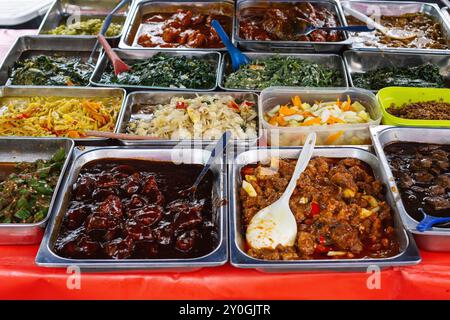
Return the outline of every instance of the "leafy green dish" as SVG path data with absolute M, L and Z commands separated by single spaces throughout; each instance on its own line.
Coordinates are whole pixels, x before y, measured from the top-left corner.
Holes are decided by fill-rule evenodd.
M 13 85 L 38 85 L 61 86 L 87 86 L 89 83 L 89 79 L 94 69 L 92 66 L 84 62 L 79 57 L 68 57 L 39 55 L 31 58 L 16 62 L 10 74 L 11 81 Z
M 272 86 L 294 86 L 317 87 L 325 87 L 346 85 L 343 80 L 344 77 L 339 70 L 331 69 L 323 65 L 292 57 L 279 56 L 277 55 L 263 59 L 254 59 L 251 64 L 243 66 L 237 71 L 226 76 L 224 84 L 226 88 L 247 89 L 255 89 L 260 90 Z
M 170 56 L 163 53 L 159 53 L 151 58 L 135 62 L 130 64 L 132 70 L 128 72 L 124 72 L 116 76 L 110 63 L 100 79 L 100 83 L 109 84 L 160 87 L 175 88 L 205 89 L 211 89 L 215 87 L 216 77 L 215 65 L 211 62 L 204 59 L 194 57 L 178 56 Z
M 44 219 L 47 215 L 52 196 L 60 175 L 65 159 L 65 151 L 61 147 L 53 156 L 50 160 L 38 160 L 34 162 L 8 163 L 1 164 L 2 167 L 12 172 L 0 183 L 0 223 L 35 223 Z
M 381 68 L 368 71 L 365 73 L 357 73 L 353 75 L 352 74 L 354 86 L 371 90 L 379 90 L 385 87 L 393 86 L 397 86 L 441 88 L 445 87 L 444 79 L 441 74 L 438 67 L 429 63 L 423 65 L 407 67 L 393 67 Z

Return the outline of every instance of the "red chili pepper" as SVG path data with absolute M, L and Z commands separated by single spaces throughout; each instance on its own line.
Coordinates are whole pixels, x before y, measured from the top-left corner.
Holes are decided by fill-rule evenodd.
M 315 252 L 320 253 L 328 253 L 331 249 L 331 248 L 320 244 L 316 246 L 315 251 Z
M 254 102 L 246 101 L 245 100 L 245 104 L 248 106 L 253 106 L 256 104 Z
M 16 116 L 16 119 L 24 119 L 29 118 L 29 115 L 28 115 L 24 113 L 25 114 L 20 114 Z
M 242 170 L 242 174 L 245 175 L 253 175 L 255 170 L 255 168 L 253 167 L 244 167 Z
M 312 216 L 316 215 L 320 213 L 320 207 L 318 203 L 314 202 L 312 202 L 311 205 L 311 209 L 310 213 Z
M 319 243 L 323 245 L 325 243 L 325 239 L 321 234 L 319 237 Z
M 229 102 L 228 106 L 232 109 L 237 110 L 235 111 L 240 111 L 239 105 L 233 100 Z
M 176 109 L 187 109 L 187 103 L 180 101 L 176 103 Z

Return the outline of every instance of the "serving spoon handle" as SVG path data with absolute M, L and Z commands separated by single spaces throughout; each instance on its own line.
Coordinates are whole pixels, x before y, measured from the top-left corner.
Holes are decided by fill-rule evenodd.
M 315 132 L 310 132 L 307 137 L 304 145 L 302 149 L 301 154 L 297 162 L 292 176 L 290 181 L 283 194 L 278 201 L 283 202 L 288 202 L 291 197 L 293 192 L 296 188 L 297 182 L 301 174 L 306 168 L 312 155 L 316 141 L 317 136 Z
M 423 213 L 424 217 L 419 223 L 416 227 L 417 230 L 421 232 L 427 231 L 427 230 L 431 229 L 434 225 L 442 223 L 450 222 L 450 217 L 437 217 L 429 215 L 421 208 L 419 210 Z
M 194 199 L 196 190 L 213 163 L 214 163 L 217 157 L 220 156 L 230 141 L 231 137 L 231 131 L 226 131 L 217 142 L 215 146 L 212 151 L 210 156 L 199 175 L 197 177 L 194 183 L 188 190 L 183 190 L 179 193 L 184 196 L 189 195 L 192 201 Z

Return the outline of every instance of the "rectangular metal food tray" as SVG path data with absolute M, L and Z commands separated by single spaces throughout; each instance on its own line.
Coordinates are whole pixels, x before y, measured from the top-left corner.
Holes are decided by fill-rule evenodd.
M 318 53 L 311 55 L 312 54 L 302 53 L 293 54 L 287 53 L 253 52 L 246 52 L 245 55 L 251 60 L 267 58 L 274 56 L 290 57 L 315 63 L 326 66 L 330 69 L 339 70 L 342 76 L 341 81 L 343 81 L 342 86 L 348 86 L 348 82 L 345 65 L 340 55 L 336 54 Z M 225 87 L 225 78 L 232 73 L 231 63 L 230 58 L 228 53 L 225 53 L 222 58 L 219 75 L 219 88 L 226 91 L 237 91 L 260 92 L 263 90 L 231 88 Z
M 9 77 L 9 73 L 16 62 L 43 54 L 50 56 L 57 55 L 67 57 L 76 57 L 80 58 L 85 62 L 87 61 L 94 46 L 96 40 L 93 38 L 61 38 L 34 36 L 25 36 L 18 38 L 5 57 L 2 64 L 0 66 L 0 85 L 8 85 L 13 86 Z M 93 64 L 97 64 L 98 53 L 94 58 Z
M 402 52 L 370 51 L 358 49 L 360 50 L 349 50 L 344 52 L 343 54 L 345 65 L 349 79 L 349 85 L 355 87 L 353 80 L 353 75 L 357 73 L 364 73 L 381 68 L 394 67 L 407 67 L 418 66 L 429 63 L 438 67 L 440 72 L 444 79 L 447 88 L 450 88 L 450 54 L 442 54 Z M 373 92 L 377 92 L 377 90 L 372 90 Z
M 71 39 L 76 38 L 96 38 L 96 35 L 49 35 L 48 32 L 54 29 L 69 19 L 75 20 L 81 17 L 81 21 L 94 18 L 104 19 L 114 8 L 121 0 L 112 1 L 108 0 L 91 1 L 93 0 L 56 0 L 54 2 L 43 19 L 38 31 L 38 35 L 45 37 L 53 37 L 62 38 L 67 37 Z M 112 23 L 119 23 L 123 26 L 120 34 L 113 37 L 107 37 L 107 39 L 111 41 L 114 46 L 117 46 L 126 24 L 128 20 L 128 13 L 132 5 L 127 5 L 112 17 Z
M 241 184 L 240 170 L 244 165 L 269 161 L 272 156 L 283 158 L 297 159 L 301 148 L 273 148 L 271 149 L 255 149 L 242 153 L 235 158 L 233 165 L 229 166 L 230 204 L 230 250 L 231 264 L 239 268 L 252 268 L 266 272 L 292 272 L 308 270 L 335 270 L 339 271 L 362 270 L 370 266 L 386 267 L 412 265 L 419 263 L 421 259 L 416 245 L 412 237 L 404 228 L 397 208 L 391 194 L 387 193 L 386 198 L 394 213 L 394 222 L 400 244 L 400 253 L 396 256 L 388 258 L 370 259 L 339 259 L 317 260 L 294 260 L 276 261 L 257 259 L 245 254 L 246 239 L 242 233 L 241 216 L 241 207 L 239 199 L 239 191 Z M 368 164 L 372 169 L 376 178 L 385 183 L 387 181 L 376 157 L 364 149 L 349 147 L 317 147 L 314 152 L 313 156 L 321 156 L 333 158 L 357 158 Z
M 166 51 L 162 51 L 158 49 L 153 50 L 145 49 L 126 50 L 118 49 L 113 49 L 117 54 L 121 58 L 126 62 L 148 59 L 159 53 L 163 52 L 169 56 L 185 56 L 190 58 L 194 57 L 204 59 L 210 61 L 215 65 L 216 81 L 213 87 L 204 89 L 185 88 L 149 86 L 128 85 L 118 84 L 105 84 L 100 82 L 100 80 L 109 63 L 109 58 L 103 54 L 100 59 L 91 77 L 90 81 L 92 85 L 96 86 L 116 88 L 120 87 L 130 90 L 158 90 L 181 91 L 193 91 L 202 92 L 212 91 L 216 89 L 218 85 L 219 69 L 221 57 L 220 52 L 208 51 L 210 52 L 187 50 L 182 51 L 178 50 Z
M 120 119 L 118 119 L 118 133 L 127 133 L 127 127 L 132 115 L 138 111 L 136 105 L 142 103 L 155 105 L 160 104 L 169 103 L 172 97 L 194 98 L 198 95 L 218 95 L 227 96 L 227 95 L 242 99 L 252 99 L 255 103 L 254 108 L 258 114 L 258 96 L 256 93 L 242 92 L 224 92 L 202 93 L 174 92 L 134 92 L 128 95 Z M 205 146 L 215 144 L 217 140 L 143 140 L 121 140 L 122 144 L 127 145 L 158 145 L 175 146 L 193 142 L 194 147 L 198 144 Z M 256 120 L 257 122 L 257 138 L 254 139 L 238 140 L 231 141 L 238 146 L 252 146 L 256 145 L 259 138 L 261 137 L 262 133 L 261 125 L 258 116 Z
M 449 23 L 450 25 L 450 8 L 446 7 L 442 7 L 444 8 L 441 8 L 442 13 L 448 24 Z
M 235 18 L 234 11 L 235 13 L 234 1 L 228 0 L 212 0 L 196 1 L 178 0 L 176 1 L 141 1 L 136 2 L 122 36 L 120 40 L 119 47 L 121 49 L 153 49 L 140 46 L 137 42 L 137 38 L 141 25 L 143 17 L 151 13 L 164 12 L 176 12 L 177 9 L 191 9 L 195 8 L 196 12 L 207 14 L 219 13 L 228 16 L 232 19 L 231 26 L 233 28 Z M 153 48 L 160 50 L 176 50 L 187 51 L 191 50 L 214 51 L 225 51 L 225 48 Z
M 384 147 L 395 142 L 408 142 L 438 144 L 450 144 L 450 129 L 406 127 L 379 126 L 371 128 L 371 133 L 375 151 L 378 156 L 380 163 L 387 178 L 388 191 L 395 204 L 398 209 L 400 216 L 406 229 L 413 233 L 416 242 L 420 248 L 431 251 L 450 251 L 450 228 L 433 227 L 430 231 L 420 232 L 416 230 L 418 222 L 409 216 L 404 206 L 395 180 L 384 152 Z
M 7 87 L 0 87 L 0 98 L 11 97 L 70 97 L 81 98 L 85 97 L 94 98 L 117 96 L 122 97 L 122 103 L 116 121 L 115 128 L 113 132 L 117 132 L 118 128 L 118 119 L 120 118 L 120 114 L 123 110 L 123 105 L 126 93 L 125 90 L 118 88 L 103 88 L 81 87 L 64 87 L 40 86 L 42 87 L 34 86 L 11 86 Z M 82 138 L 72 139 L 79 144 L 89 144 L 103 142 L 107 141 L 107 138 L 90 137 L 88 138 Z
M 445 37 L 446 37 L 448 46 L 450 46 L 450 22 L 446 21 L 445 17 L 437 4 L 420 2 L 405 1 L 352 1 L 342 1 L 341 4 L 345 11 L 345 6 L 352 8 L 365 14 L 371 15 L 375 14 L 380 15 L 399 15 L 407 13 L 414 13 L 421 12 L 431 15 L 437 23 L 441 25 Z M 450 49 L 431 49 L 409 48 L 396 48 L 388 47 L 384 48 L 373 47 L 369 47 L 359 44 L 354 41 L 354 37 L 350 34 L 350 38 L 353 49 L 357 49 L 373 51 L 410 52 L 418 52 L 427 54 L 434 53 L 438 53 L 449 54 Z M 345 25 L 348 25 L 346 18 L 344 17 Z
M 205 267 L 219 266 L 225 264 L 228 259 L 227 207 L 223 204 L 227 196 L 227 188 L 226 169 L 222 160 L 217 161 L 210 168 L 214 177 L 212 198 L 216 222 L 220 238 L 218 246 L 210 253 L 202 257 L 186 259 L 124 259 L 120 260 L 96 259 L 71 259 L 58 256 L 53 250 L 67 207 L 70 201 L 73 185 L 77 179 L 81 168 L 89 162 L 104 158 L 134 159 L 160 161 L 173 161 L 191 164 L 205 164 L 211 154 L 210 150 L 194 149 L 175 150 L 159 148 L 146 149 L 114 147 L 93 148 L 89 147 L 82 151 L 76 148 L 74 152 L 73 161 L 68 172 L 68 175 L 61 187 L 61 196 L 55 204 L 55 213 L 45 233 L 36 258 L 37 265 L 48 267 L 66 267 L 70 265 L 75 265 L 83 269 L 100 269 L 104 270 L 123 269 L 140 269 L 174 271 L 174 272 L 193 271 Z
M 63 181 L 67 166 L 70 161 L 74 145 L 72 140 L 64 138 L 0 138 L 0 162 L 33 162 L 40 159 L 48 160 L 57 152 L 59 148 L 64 148 L 66 159 L 63 166 L 49 205 L 49 209 L 46 217 L 38 223 L 0 223 L 0 245 L 27 245 L 39 243 L 43 234 L 48 221 L 52 215 L 59 188 Z
M 293 3 L 296 1 L 288 0 L 277 0 L 273 1 L 253 0 L 238 0 L 236 6 L 236 19 L 233 32 L 234 40 L 242 49 L 252 51 L 293 52 L 291 53 L 304 52 L 340 52 L 343 48 L 348 47 L 351 43 L 348 32 L 344 32 L 344 40 L 335 42 L 323 42 L 301 41 L 276 41 L 246 40 L 239 37 L 239 22 L 241 12 L 245 9 L 253 7 L 269 7 L 273 4 L 280 3 Z M 337 21 L 340 23 L 340 26 L 344 26 L 345 21 L 342 9 L 338 1 L 334 0 L 311 0 L 310 3 L 315 4 L 320 4 L 336 14 Z

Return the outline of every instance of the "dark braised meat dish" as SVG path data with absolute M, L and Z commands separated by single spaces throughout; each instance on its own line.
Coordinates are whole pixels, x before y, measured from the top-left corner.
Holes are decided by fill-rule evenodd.
M 254 40 L 295 41 L 334 42 L 343 40 L 343 33 L 336 31 L 331 31 L 317 30 L 308 35 L 301 35 L 301 33 L 307 26 L 312 25 L 322 27 L 334 27 L 339 25 L 335 13 L 320 5 L 312 4 L 308 2 L 303 3 L 285 4 L 277 3 L 265 8 L 260 7 L 248 8 L 243 10 L 239 19 L 239 35 L 242 39 L 249 40 Z
M 142 27 L 142 31 L 138 39 L 138 44 L 144 47 L 175 48 L 177 47 L 190 48 L 222 48 L 223 45 L 219 37 L 214 29 L 211 25 L 213 19 L 218 20 L 226 32 L 230 35 L 232 18 L 224 15 L 208 15 L 196 13 L 189 10 L 178 9 L 176 13 L 160 13 L 154 14 L 144 17 Z
M 399 244 L 395 232 L 392 212 L 383 195 L 383 188 L 381 182 L 375 179 L 368 165 L 357 159 L 351 158 L 339 159 L 318 157 L 311 160 L 297 182 L 297 186 L 290 200 L 290 207 L 296 219 L 298 230 L 295 247 L 278 247 L 274 250 L 249 248 L 248 254 L 256 258 L 272 260 L 378 258 L 394 256 L 399 253 Z M 260 210 L 276 201 L 284 191 L 293 173 L 297 161 L 288 159 L 280 159 L 275 166 L 272 161 L 270 166 L 261 164 L 245 166 L 241 172 L 245 184 L 250 183 L 255 193 L 249 192 L 244 187 L 239 191 L 243 215 L 243 225 L 245 229 L 254 215 Z
M 448 217 L 450 213 L 450 145 L 438 145 L 407 142 L 409 143 L 394 143 L 386 146 L 384 150 L 401 195 L 402 201 L 407 213 L 417 221 L 423 220 L 423 216 L 419 209 L 422 208 L 429 214 L 435 216 Z
M 81 259 L 146 259 L 169 258 L 194 258 L 210 253 L 218 245 L 218 236 L 212 210 L 212 191 L 213 175 L 209 171 L 197 190 L 196 200 L 192 202 L 180 196 L 178 192 L 191 186 L 202 169 L 202 166 L 185 164 L 176 165 L 172 163 L 140 160 L 103 159 L 88 163 L 82 169 L 73 189 L 71 198 L 55 247 L 55 252 L 63 257 Z

